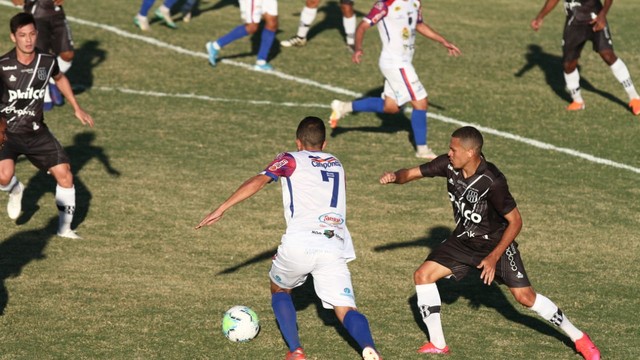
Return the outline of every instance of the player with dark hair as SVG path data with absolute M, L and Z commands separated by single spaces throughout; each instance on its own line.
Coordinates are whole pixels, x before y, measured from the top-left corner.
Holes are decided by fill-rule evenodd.
M 592 41 L 593 48 L 610 68 L 613 74 L 624 88 L 629 98 L 629 107 L 634 115 L 640 115 L 640 96 L 634 86 L 626 64 L 614 54 L 611 35 L 606 16 L 614 0 L 605 0 L 603 5 L 600 0 L 564 0 L 564 6 L 566 14 L 562 45 L 564 76 L 567 88 L 570 92 L 573 101 L 566 109 L 572 111 L 585 109 L 585 103 L 580 92 L 580 77 L 578 67 L 578 62 L 583 48 L 587 41 Z M 560 0 L 547 0 L 535 19 L 531 21 L 531 26 L 535 32 L 541 27 L 545 16 L 550 13 Z
M 377 25 L 382 45 L 382 49 L 379 59 L 379 67 L 385 79 L 382 97 L 368 97 L 349 102 L 344 102 L 337 100 L 331 102 L 330 126 L 334 128 L 338 126 L 338 121 L 347 114 L 353 112 L 368 112 L 392 114 L 400 112 L 400 107 L 407 103 L 412 104 L 411 122 L 416 150 L 416 157 L 432 159 L 437 156 L 427 145 L 427 123 L 428 95 L 413 66 L 412 61 L 415 49 L 415 39 L 418 34 L 441 44 L 451 56 L 457 56 L 461 54 L 460 50 L 423 21 L 420 0 L 394 1 L 388 1 L 378 0 L 367 16 L 363 18 L 356 31 L 355 42 L 355 51 L 351 58 L 354 63 L 360 64 L 363 54 L 363 43 L 365 32 L 372 27 Z
M 306 45 L 307 41 L 307 35 L 310 29 L 310 27 L 317 15 L 320 0 L 306 0 L 305 5 L 301 12 L 299 26 L 296 35 L 286 40 L 281 41 L 280 44 L 284 47 L 301 47 Z M 340 8 L 343 16 L 342 20 L 346 38 L 346 44 L 352 53 L 355 49 L 355 42 L 356 18 L 353 6 L 354 6 L 354 0 L 340 0 Z
M 67 21 L 63 6 L 64 0 L 11 0 L 16 5 L 22 5 L 25 12 L 33 14 L 36 22 L 36 26 L 38 33 L 36 47 L 42 51 L 57 56 L 57 61 L 61 72 L 66 74 L 71 67 L 75 53 L 71 29 Z M 49 110 L 55 105 L 63 105 L 64 99 L 55 84 L 55 82 L 52 78 L 45 94 L 45 100 L 44 109 Z
M 278 7 L 277 0 L 239 0 L 241 17 L 245 24 L 239 25 L 226 34 L 214 41 L 207 42 L 205 46 L 208 54 L 209 64 L 216 67 L 218 54 L 222 48 L 230 43 L 255 33 L 258 31 L 260 22 L 264 20 L 264 27 L 261 34 L 261 39 L 254 70 L 263 71 L 269 71 L 273 70 L 273 66 L 268 63 L 268 56 L 275 38 L 276 33 L 278 29 Z
M 44 93 L 50 78 L 54 79 L 58 87 L 74 110 L 76 116 L 83 124 L 93 126 L 94 120 L 78 104 L 67 78 L 60 71 L 55 57 L 36 48 L 37 32 L 34 16 L 28 13 L 19 13 L 10 19 L 11 40 L 15 43 L 15 48 L 0 57 L 0 112 L 7 120 L 7 140 L 0 153 L 0 190 L 10 193 L 7 208 L 10 219 L 19 218 L 24 185 L 15 177 L 15 166 L 17 158 L 21 155 L 25 155 L 29 161 L 41 170 L 50 173 L 55 179 L 57 183 L 55 199 L 59 212 L 58 236 L 70 238 L 80 238 L 71 228 L 71 224 L 75 210 L 75 190 L 68 156 L 59 142 L 49 130 L 44 121 L 43 111 Z
M 447 177 L 448 197 L 452 204 L 456 226 L 449 238 L 429 254 L 425 261 L 414 273 L 418 306 L 429 333 L 430 342 L 425 343 L 417 352 L 445 354 L 449 352 L 442 329 L 440 316 L 441 300 L 436 283 L 439 279 L 451 277 L 459 281 L 473 269 L 481 269 L 480 277 L 487 286 L 494 281 L 507 286 L 516 300 L 565 332 L 575 343 L 577 351 L 589 360 L 600 359 L 600 353 L 587 334 L 576 328 L 553 302 L 533 289 L 527 275 L 515 239 L 522 228 L 522 219 L 514 199 L 510 193 L 506 178 L 494 164 L 486 161 L 482 154 L 483 140 L 481 133 L 473 127 L 467 126 L 453 131 L 448 154 L 441 155 L 432 161 L 412 168 L 383 173 L 379 180 L 381 184 L 395 183 L 401 184 L 427 177 Z
M 272 297 L 272 307 L 282 335 L 289 348 L 285 360 L 302 360 L 306 358 L 298 336 L 296 313 L 291 295 L 292 289 L 304 284 L 309 274 L 313 275 L 315 291 L 326 309 L 332 309 L 341 323 L 362 349 L 362 355 L 364 360 L 377 360 L 381 358 L 376 350 L 367 319 L 356 307 L 351 277 L 347 263 L 355 258 L 355 252 L 346 221 L 345 173 L 341 162 L 331 154 L 324 152 L 326 132 L 324 122 L 316 117 L 306 117 L 300 122 L 296 132 L 296 144 L 298 151 L 281 153 L 260 173 L 248 179 L 227 199 L 197 225 L 196 229 L 213 224 L 220 220 L 228 209 L 258 192 L 267 184 L 282 178 L 283 202 L 287 227 L 272 263 L 269 274 Z

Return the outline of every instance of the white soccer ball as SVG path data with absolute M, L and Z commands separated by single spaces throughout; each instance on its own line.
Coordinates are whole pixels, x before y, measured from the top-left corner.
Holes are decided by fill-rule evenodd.
M 223 333 L 230 341 L 239 342 L 244 342 L 249 341 L 256 337 L 260 329 L 259 320 L 257 315 L 250 307 L 239 305 L 231 308 L 225 312 L 222 321 L 222 329 Z

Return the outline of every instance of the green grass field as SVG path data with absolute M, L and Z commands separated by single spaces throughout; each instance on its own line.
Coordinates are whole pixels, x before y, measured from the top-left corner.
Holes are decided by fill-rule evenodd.
M 193 21 L 173 31 L 154 21 L 150 33 L 142 33 L 131 23 L 140 1 L 122 0 L 64 2 L 76 43 L 76 59 L 68 75 L 77 90 L 78 101 L 97 120 L 95 129 L 83 128 L 67 105 L 46 114 L 46 121 L 69 152 L 76 180 L 78 241 L 55 237 L 57 214 L 53 200 L 54 181 L 23 160 L 15 170 L 26 187 L 22 215 L 16 222 L 0 215 L 0 359 L 282 359 L 286 351 L 271 310 L 267 272 L 284 227 L 279 185 L 273 185 L 231 210 L 217 226 L 196 231 L 192 228 L 246 179 L 258 172 L 280 151 L 295 150 L 294 133 L 299 120 L 308 114 L 328 118 L 331 99 L 349 100 L 358 94 L 379 95 L 383 81 L 376 65 L 380 47 L 376 29 L 366 34 L 364 63 L 354 66 L 342 41 L 340 15 L 336 0 L 324 2 L 306 48 L 273 50 L 272 62 L 281 76 L 250 71 L 258 39 L 244 39 L 222 50 L 223 63 L 211 69 L 204 53 L 204 43 L 222 35 L 240 22 L 238 7 L 233 0 L 202 0 Z M 442 47 L 419 38 L 414 64 L 430 95 L 429 144 L 438 152 L 446 152 L 451 131 L 460 126 L 443 118 L 486 127 L 484 154 L 506 174 L 525 223 L 518 240 L 534 288 L 556 302 L 573 323 L 589 333 L 607 359 L 640 359 L 638 281 L 640 270 L 640 211 L 639 152 L 640 119 L 628 112 L 626 93 L 588 44 L 581 60 L 586 111 L 567 114 L 559 48 L 564 13 L 559 6 L 536 34 L 528 26 L 544 1 L 424 1 L 425 20 L 463 50 L 463 57 L 449 58 Z M 452 231 L 453 222 L 444 179 L 427 179 L 402 186 L 380 186 L 376 180 L 383 171 L 418 165 L 409 138 L 410 123 L 407 117 L 360 114 L 347 117 L 329 139 L 328 149 L 342 160 L 349 178 L 349 224 L 358 257 L 350 266 L 360 310 L 368 316 L 377 345 L 385 359 L 422 359 L 415 351 L 427 337 L 412 308 L 416 297 L 411 275 L 429 251 Z M 475 274 L 462 282 L 441 281 L 443 328 L 454 359 L 579 359 L 567 337 L 513 301 L 505 288 L 483 286 Z M 310 359 L 359 359 L 359 354 L 329 311 L 323 310 L 308 284 L 294 292 L 302 343 Z M 616 50 L 640 86 L 640 41 L 637 22 L 640 1 L 616 1 L 609 15 Z M 237 303 L 251 306 L 261 317 L 262 331 L 254 341 L 242 344 L 228 342 L 219 329 L 223 312 Z M 279 42 L 295 33 L 303 1 L 281 1 Z M 0 52 L 9 51 L 8 20 L 17 10 L 0 0 Z M 373 1 L 357 1 L 358 16 L 368 11 Z M 554 146 L 543 150 L 529 139 Z

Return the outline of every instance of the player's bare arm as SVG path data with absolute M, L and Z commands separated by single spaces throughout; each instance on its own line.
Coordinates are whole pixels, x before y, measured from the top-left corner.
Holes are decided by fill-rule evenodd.
M 355 37 L 355 48 L 354 52 L 352 56 L 352 62 L 356 64 L 360 64 L 363 53 L 363 48 L 364 34 L 371 26 L 368 21 L 361 21 L 356 30 Z
M 536 17 L 532 20 L 530 25 L 531 27 L 534 31 L 538 31 L 541 26 L 542 26 L 543 20 L 546 15 L 552 11 L 559 1 L 560 0 L 546 0 L 546 1 L 542 8 Z
M 409 169 L 401 169 L 394 172 L 386 172 L 380 177 L 379 182 L 384 185 L 390 183 L 403 184 L 423 177 L 419 167 L 414 167 Z
M 428 25 L 424 23 L 419 23 L 416 27 L 416 31 L 427 38 L 439 43 L 443 45 L 447 49 L 449 56 L 457 56 L 461 55 L 461 51 L 452 43 L 451 43 L 442 36 Z
M 201 221 L 195 228 L 196 230 L 202 228 L 202 227 L 211 225 L 219 221 L 227 210 L 235 205 L 252 196 L 262 189 L 265 185 L 271 181 L 270 176 L 259 174 L 252 177 L 247 180 L 224 202 L 204 218 Z
M 493 251 L 483 259 L 477 267 L 477 268 L 482 270 L 480 277 L 483 282 L 488 286 L 492 283 L 495 276 L 496 263 L 515 239 L 519 233 L 522 227 L 522 218 L 517 207 L 504 216 L 508 223 L 507 227 L 504 232 L 501 239 Z
M 80 120 L 83 125 L 88 125 L 93 128 L 94 124 L 94 121 L 92 117 L 81 108 L 77 102 L 69 81 L 67 77 L 63 73 L 59 73 L 59 74 L 53 77 L 55 81 L 57 86 L 62 94 L 73 107 L 75 116 Z

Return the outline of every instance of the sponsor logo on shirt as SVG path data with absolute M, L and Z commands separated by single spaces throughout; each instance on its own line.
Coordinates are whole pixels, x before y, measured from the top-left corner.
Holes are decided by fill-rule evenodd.
M 449 192 L 448 194 L 451 202 L 455 205 L 457 212 L 462 215 L 462 217 L 473 222 L 477 224 L 482 221 L 482 216 L 479 214 L 472 211 L 474 210 L 466 209 L 467 203 L 460 201 L 456 200 L 455 196 Z
M 17 70 L 17 66 L 15 65 L 13 66 L 3 66 L 2 69 L 4 71 Z
M 13 75 L 12 74 L 9 78 L 9 79 L 10 82 L 14 82 L 18 79 Z
M 6 107 L 0 111 L 2 113 L 11 114 L 15 114 L 19 116 L 26 116 L 24 115 L 31 116 L 36 116 L 35 112 L 30 110 L 18 109 L 14 106 L 8 106 Z
M 279 169 L 288 164 L 288 160 L 287 159 L 283 159 L 271 165 L 268 169 L 269 171 L 273 172 Z
M 321 222 L 330 225 L 334 226 L 343 224 L 344 222 L 342 215 L 335 213 L 325 213 L 327 214 L 320 215 L 318 219 Z
M 324 159 L 316 156 L 308 156 L 311 160 L 311 165 L 314 167 L 321 167 L 327 169 L 325 168 L 333 167 L 338 166 L 336 167 L 341 167 L 341 163 L 336 158 L 332 156 L 328 158 Z
M 45 90 L 43 89 L 35 89 L 29 86 L 25 91 L 19 90 L 8 90 L 9 96 L 9 103 L 18 99 L 39 99 L 44 96 Z

